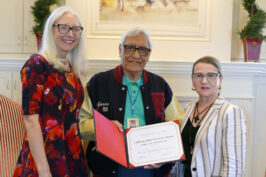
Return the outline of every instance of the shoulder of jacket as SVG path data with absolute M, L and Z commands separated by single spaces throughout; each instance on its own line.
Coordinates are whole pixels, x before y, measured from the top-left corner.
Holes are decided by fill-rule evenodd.
M 148 75 L 150 79 L 155 79 L 160 80 L 164 82 L 166 82 L 164 78 L 161 76 L 154 73 L 150 72 L 146 70 L 145 70 L 147 75 Z
M 196 101 L 192 101 L 190 102 L 185 105 L 185 109 L 189 109 L 195 105 L 196 103 Z

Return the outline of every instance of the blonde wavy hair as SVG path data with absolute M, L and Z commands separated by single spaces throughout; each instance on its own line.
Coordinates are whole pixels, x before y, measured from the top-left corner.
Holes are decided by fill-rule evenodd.
M 57 55 L 57 49 L 53 36 L 53 26 L 56 20 L 58 19 L 66 13 L 69 13 L 75 15 L 80 24 L 81 27 L 82 25 L 80 18 L 76 12 L 72 9 L 66 6 L 62 6 L 55 9 L 54 9 L 48 18 L 45 24 L 42 40 L 41 50 L 40 48 L 39 54 L 45 57 L 48 62 L 53 65 L 54 68 L 62 72 L 70 70 L 69 69 L 69 65 L 68 61 L 65 60 L 67 59 L 58 58 Z M 83 31 L 80 35 L 80 39 L 78 44 L 77 45 L 73 50 L 69 52 L 68 57 L 67 57 L 77 77 L 81 77 L 81 72 L 79 72 L 83 69 L 84 65 L 84 59 L 86 55 L 85 52 L 85 40 Z

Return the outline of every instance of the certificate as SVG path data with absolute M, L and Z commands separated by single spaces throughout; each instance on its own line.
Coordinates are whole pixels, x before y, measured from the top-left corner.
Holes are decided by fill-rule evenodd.
M 124 132 L 121 132 L 111 121 L 95 110 L 94 111 L 95 132 L 96 140 L 96 147 L 97 151 L 112 159 L 118 163 L 128 168 L 140 167 L 141 166 L 159 163 L 174 161 L 184 159 L 184 153 L 180 131 L 178 121 L 172 121 L 139 127 L 126 129 Z

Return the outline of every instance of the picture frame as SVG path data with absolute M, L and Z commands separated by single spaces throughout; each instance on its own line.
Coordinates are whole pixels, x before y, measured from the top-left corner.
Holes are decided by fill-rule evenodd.
M 150 6 L 147 5 L 148 0 L 123 0 L 94 0 L 92 1 L 87 1 L 87 8 L 86 15 L 88 18 L 88 34 L 87 38 L 117 38 L 124 32 L 130 28 L 137 26 L 147 29 L 154 38 L 154 39 L 165 40 L 180 40 L 203 41 L 209 41 L 211 37 L 211 0 L 152 0 L 153 4 Z M 120 1 L 124 1 L 123 9 L 119 8 L 117 2 Z M 161 2 L 168 2 L 167 6 Z M 173 2 L 179 2 L 176 6 Z M 157 2 L 157 6 L 153 5 Z

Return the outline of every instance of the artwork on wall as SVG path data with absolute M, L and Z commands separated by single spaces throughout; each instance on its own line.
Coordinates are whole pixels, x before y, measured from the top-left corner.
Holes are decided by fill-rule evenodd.
M 165 25 L 174 23 L 178 25 L 183 24 L 189 24 L 191 25 L 196 24 L 199 10 L 198 7 L 198 0 L 100 0 L 100 22 L 109 22 L 116 21 L 122 23 L 128 23 L 129 21 L 133 21 L 137 23 L 163 24 Z
M 90 17 L 90 36 L 106 36 L 119 35 L 126 30 L 135 26 L 140 26 L 149 30 L 152 35 L 162 39 L 173 40 L 179 39 L 192 40 L 208 40 L 210 36 L 209 30 L 210 22 L 210 0 L 94 0 L 87 3 L 88 6 L 91 11 L 87 11 L 87 17 Z

